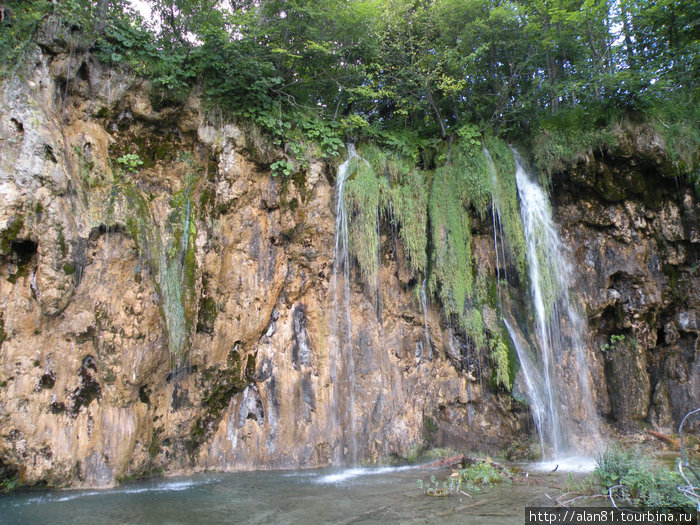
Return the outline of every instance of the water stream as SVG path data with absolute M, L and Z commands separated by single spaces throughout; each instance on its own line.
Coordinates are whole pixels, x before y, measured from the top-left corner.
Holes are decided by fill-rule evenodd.
M 520 200 L 521 215 L 526 242 L 532 304 L 534 311 L 534 333 L 536 352 L 530 352 L 526 343 L 514 335 L 515 329 L 508 325 L 520 359 L 534 416 L 541 438 L 545 457 L 559 458 L 566 454 L 583 450 L 591 451 L 597 448 L 599 437 L 598 422 L 589 385 L 589 372 L 585 356 L 586 342 L 586 323 L 569 294 L 569 288 L 574 282 L 573 272 L 566 255 L 568 251 L 561 241 L 552 217 L 552 212 L 548 197 L 530 175 L 522 158 L 514 151 L 517 187 Z
M 353 160 L 359 159 L 353 143 L 347 143 L 348 157 L 339 167 L 336 179 L 336 224 L 332 281 L 333 295 L 333 308 L 330 321 L 330 375 L 334 390 L 332 404 L 334 428 L 339 434 L 333 456 L 334 464 L 356 464 L 358 459 L 355 423 L 355 366 L 352 345 L 352 325 L 350 313 L 350 264 L 348 246 L 348 218 L 344 198 L 344 192 L 347 180 L 352 173 Z

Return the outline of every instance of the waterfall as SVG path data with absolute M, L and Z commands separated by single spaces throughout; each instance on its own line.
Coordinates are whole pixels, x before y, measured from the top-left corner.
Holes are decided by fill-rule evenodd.
M 334 455 L 334 463 L 357 463 L 357 446 L 354 409 L 355 401 L 355 368 L 351 337 L 352 333 L 350 310 L 350 267 L 348 247 L 348 220 L 344 197 L 344 191 L 347 180 L 351 173 L 353 159 L 359 159 L 353 143 L 347 144 L 348 157 L 339 167 L 336 180 L 336 225 L 333 270 L 332 276 L 333 298 L 333 309 L 330 324 L 331 349 L 330 354 L 330 375 L 334 390 L 332 404 L 334 427 L 340 433 Z
M 521 157 L 514 151 L 517 184 L 528 259 L 532 303 L 534 308 L 537 359 L 531 358 L 524 342 L 513 335 L 515 331 L 506 323 L 519 355 L 529 397 L 543 448 L 543 454 L 551 453 L 555 459 L 570 451 L 596 447 L 599 434 L 597 418 L 589 386 L 589 373 L 585 357 L 586 323 L 571 300 L 568 289 L 574 282 L 572 269 L 566 257 L 567 250 L 561 241 L 553 221 L 551 207 L 547 196 L 528 173 Z M 544 450 L 545 441 L 551 450 Z
M 515 348 L 519 359 L 521 370 L 526 386 L 528 399 L 535 423 L 540 441 L 541 450 L 545 451 L 545 444 L 544 440 L 546 411 L 545 399 L 547 394 L 543 389 L 544 381 L 542 380 L 541 373 L 532 358 L 526 343 L 520 336 L 517 330 L 508 320 L 504 318 L 504 322 Z

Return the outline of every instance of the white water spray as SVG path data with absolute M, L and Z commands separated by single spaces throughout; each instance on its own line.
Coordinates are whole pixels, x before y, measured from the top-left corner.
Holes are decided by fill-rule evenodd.
M 520 359 L 535 419 L 543 446 L 548 445 L 554 458 L 559 458 L 563 453 L 584 448 L 596 448 L 599 437 L 598 420 L 594 407 L 589 385 L 589 374 L 585 356 L 586 323 L 570 299 L 568 288 L 574 282 L 572 269 L 565 255 L 567 251 L 560 239 L 553 221 L 551 208 L 547 196 L 528 174 L 523 159 L 514 151 L 517 184 L 520 201 L 522 221 L 526 242 L 532 302 L 534 307 L 538 362 L 531 358 L 522 341 L 513 337 Z M 511 336 L 515 331 L 509 326 Z

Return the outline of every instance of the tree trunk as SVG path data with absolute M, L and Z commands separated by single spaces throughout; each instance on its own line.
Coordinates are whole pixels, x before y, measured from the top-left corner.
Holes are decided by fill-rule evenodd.
M 439 124 L 440 127 L 441 137 L 443 140 L 446 136 L 446 130 L 442 116 L 430 90 L 426 88 L 425 92 L 429 103 L 435 115 L 435 118 Z

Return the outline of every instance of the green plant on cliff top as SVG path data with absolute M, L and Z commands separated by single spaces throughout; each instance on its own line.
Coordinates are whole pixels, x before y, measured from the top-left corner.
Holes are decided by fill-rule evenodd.
M 271 164 L 270 167 L 271 172 L 274 177 L 282 176 L 282 177 L 286 178 L 290 177 L 293 172 L 294 167 L 292 163 L 286 160 L 278 160 Z

